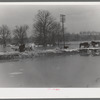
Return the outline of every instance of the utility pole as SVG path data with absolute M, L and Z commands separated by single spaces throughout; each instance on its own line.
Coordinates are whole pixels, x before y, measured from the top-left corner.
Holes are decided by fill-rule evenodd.
M 61 20 L 60 20 L 62 24 L 62 28 L 63 40 L 63 44 L 65 47 L 65 42 L 64 29 L 64 25 L 65 19 L 65 15 L 61 14 L 60 15 Z

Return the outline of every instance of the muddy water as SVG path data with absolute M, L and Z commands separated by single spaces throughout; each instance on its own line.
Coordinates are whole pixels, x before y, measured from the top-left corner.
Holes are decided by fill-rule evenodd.
M 72 56 L 59 56 L 39 57 L 33 59 L 29 59 L 17 61 L 5 62 L 1 62 L 0 65 L 0 87 L 99 87 L 100 85 L 100 56 L 94 56 L 96 57 L 88 56 L 84 56 L 74 55 Z

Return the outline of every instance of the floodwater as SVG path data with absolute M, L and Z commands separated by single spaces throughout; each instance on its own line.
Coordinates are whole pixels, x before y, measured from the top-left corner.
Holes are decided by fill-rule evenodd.
M 17 61 L 5 62 L 1 62 L 0 65 L 0 87 L 94 87 L 92 86 L 96 87 L 99 86 L 100 78 L 100 58 L 99 56 L 95 57 L 89 56 L 81 56 L 77 55 L 67 56 L 62 55 L 64 56 L 60 56 L 42 57 L 37 58 L 39 57 L 33 59 L 29 59 Z
M 82 87 L 100 87 L 100 56 L 89 56 L 71 55 L 62 55 L 58 56 L 49 56 L 37 57 L 32 59 L 28 59 L 12 61 L 0 61 L 0 87 L 38 87 L 64 87 L 68 88 L 73 87 L 73 88 Z

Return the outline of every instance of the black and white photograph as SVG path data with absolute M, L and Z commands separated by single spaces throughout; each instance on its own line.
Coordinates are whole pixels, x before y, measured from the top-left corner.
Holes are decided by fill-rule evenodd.
M 52 3 L 44 4 L 34 3 L 30 4 L 26 3 L 0 3 L 0 88 L 50 88 L 54 87 L 65 88 L 85 88 L 100 87 L 100 4 L 99 2 L 95 4 L 91 3 L 81 4 L 77 3 L 73 4 L 62 3 L 60 4 Z

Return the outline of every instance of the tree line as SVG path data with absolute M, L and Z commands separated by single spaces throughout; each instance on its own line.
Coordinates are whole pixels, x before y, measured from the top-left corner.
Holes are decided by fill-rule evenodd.
M 58 44 L 59 45 L 62 41 L 63 43 L 63 39 L 62 28 L 60 22 L 57 21 L 52 15 L 49 11 L 43 10 L 39 10 L 34 19 L 33 26 L 33 31 L 30 37 L 27 36 L 29 27 L 28 25 L 16 26 L 14 26 L 16 27 L 12 30 L 11 31 L 7 25 L 2 25 L 0 28 L 0 44 L 1 44 L 5 47 L 6 47 L 7 43 L 16 44 L 14 45 L 25 44 L 31 42 L 33 42 L 38 45 L 43 45 L 44 47 L 48 45 L 46 44 L 52 45 L 54 46 Z M 87 35 L 75 34 L 67 33 L 66 30 L 64 33 L 66 34 L 64 35 L 66 43 L 68 41 L 78 41 L 85 40 L 100 39 L 100 35 Z M 13 36 L 10 34 L 13 33 Z

